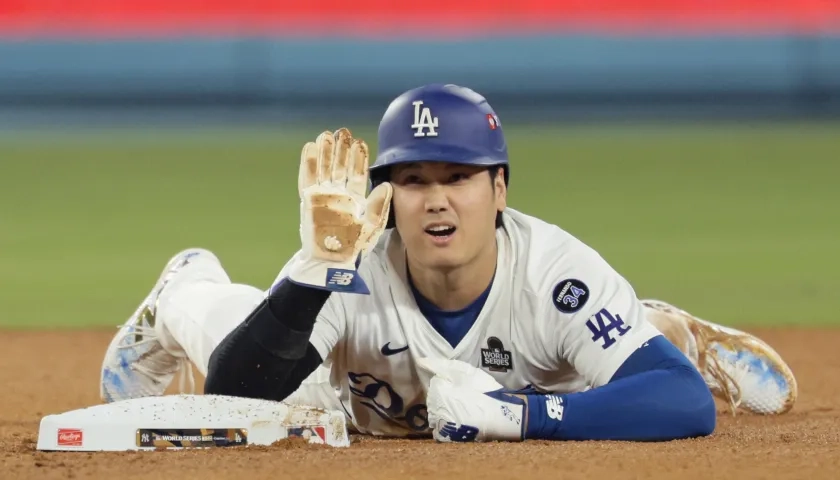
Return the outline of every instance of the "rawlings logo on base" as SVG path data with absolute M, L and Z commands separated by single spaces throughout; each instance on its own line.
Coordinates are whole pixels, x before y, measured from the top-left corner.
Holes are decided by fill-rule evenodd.
M 81 447 L 83 444 L 83 431 L 80 429 L 68 429 L 60 428 L 57 433 L 57 445 L 65 447 Z

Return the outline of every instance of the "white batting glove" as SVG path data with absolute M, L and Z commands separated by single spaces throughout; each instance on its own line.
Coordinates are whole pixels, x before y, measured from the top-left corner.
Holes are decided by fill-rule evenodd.
M 462 361 L 441 359 L 424 358 L 418 360 L 421 367 L 433 373 L 428 389 L 426 402 L 429 422 L 435 441 L 447 442 L 521 441 L 523 437 L 525 414 L 524 402 L 510 395 L 487 393 L 500 391 L 504 388 L 489 374 Z
M 290 267 L 289 279 L 294 282 L 338 292 L 369 294 L 369 289 L 356 271 L 357 261 L 364 252 L 375 244 L 385 229 L 389 213 L 393 188 L 390 183 L 385 182 L 375 188 L 367 198 L 369 150 L 365 142 L 359 139 L 353 139 L 349 130 L 342 128 L 333 133 L 326 131 L 320 134 L 315 141 L 306 143 L 302 150 L 298 184 L 299 188 L 302 249 L 296 263 Z

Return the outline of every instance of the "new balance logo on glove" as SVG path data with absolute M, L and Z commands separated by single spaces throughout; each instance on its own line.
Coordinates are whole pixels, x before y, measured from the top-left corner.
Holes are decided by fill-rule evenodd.
M 355 277 L 355 273 L 353 271 L 342 269 L 336 269 L 330 268 L 327 272 L 327 278 L 326 287 L 341 290 L 352 288 L 353 281 Z

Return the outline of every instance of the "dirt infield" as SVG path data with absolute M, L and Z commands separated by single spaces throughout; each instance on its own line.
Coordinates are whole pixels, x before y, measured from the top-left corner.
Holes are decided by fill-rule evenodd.
M 429 441 L 404 441 L 355 438 L 350 449 L 335 449 L 290 442 L 276 447 L 183 452 L 85 453 L 36 452 L 38 422 L 42 416 L 98 403 L 97 388 L 100 358 L 114 330 L 103 332 L 3 332 L 0 336 L 0 382 L 5 388 L 0 411 L 0 479 L 124 478 L 128 479 L 171 478 L 243 478 L 360 479 L 433 478 L 439 480 L 473 478 L 591 478 L 602 473 L 607 478 L 671 479 L 754 478 L 839 478 L 840 454 L 840 330 L 765 330 L 755 331 L 777 349 L 790 364 L 799 380 L 800 398 L 792 413 L 779 417 L 730 416 L 721 408 L 717 431 L 711 438 L 652 444 L 609 442 L 528 442 L 513 444 L 442 445 Z

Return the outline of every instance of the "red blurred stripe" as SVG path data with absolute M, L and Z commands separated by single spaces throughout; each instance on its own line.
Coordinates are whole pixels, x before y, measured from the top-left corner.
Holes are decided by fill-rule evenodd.
M 419 35 L 440 33 L 517 32 L 563 29 L 626 30 L 645 32 L 660 30 L 669 32 L 715 30 L 747 31 L 768 29 L 790 31 L 840 29 L 840 0 L 448 0 L 413 1 L 409 0 L 328 0 L 310 1 L 230 0 L 0 0 L 0 32 L 49 34 L 74 33 L 193 33 L 256 32 L 299 35 L 308 33 L 405 34 Z

